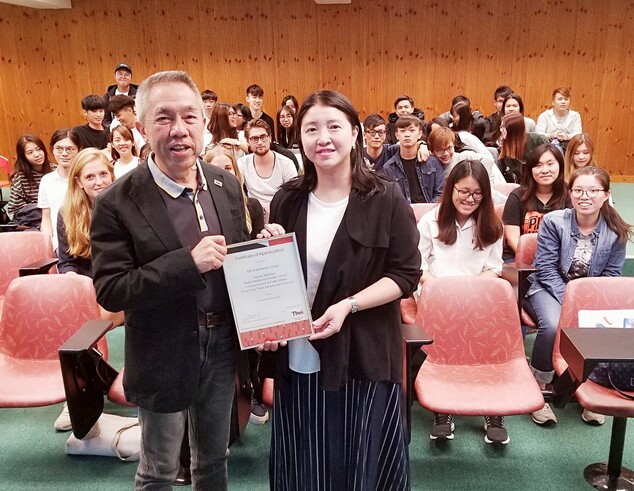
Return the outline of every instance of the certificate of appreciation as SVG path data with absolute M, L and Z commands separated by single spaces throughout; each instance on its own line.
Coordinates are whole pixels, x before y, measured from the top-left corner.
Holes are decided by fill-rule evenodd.
M 259 345 L 267 341 L 280 341 L 306 337 L 313 334 L 312 322 L 299 255 L 294 233 L 263 239 L 258 239 L 228 246 L 223 268 L 241 348 L 246 349 Z

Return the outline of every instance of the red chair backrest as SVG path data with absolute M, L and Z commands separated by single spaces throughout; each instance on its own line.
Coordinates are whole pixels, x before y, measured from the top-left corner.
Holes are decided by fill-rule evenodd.
M 34 231 L 25 231 L 21 232 L 6 232 L 0 233 L 0 296 L 4 295 L 10 282 L 19 276 L 19 268 L 39 260 L 55 257 L 53 251 L 50 236 L 42 232 Z
M 100 313 L 96 300 L 96 295 L 91 279 L 85 276 L 66 274 L 64 275 L 36 275 L 18 278 L 12 281 L 7 290 L 0 322 L 0 352 L 17 359 L 58 359 L 58 348 L 88 320 L 100 319 Z M 99 346 L 107 360 L 107 345 L 104 340 Z
M 492 189 L 507 196 L 514 190 L 519 187 L 519 184 L 513 183 L 496 183 L 492 184 Z
M 417 224 L 421 217 L 435 208 L 439 203 L 412 203 L 411 206 L 414 212 L 416 219 Z
M 434 344 L 424 347 L 431 362 L 442 364 L 479 365 L 500 363 L 525 356 L 524 352 L 516 298 L 508 281 L 497 278 L 467 277 L 447 277 L 437 279 L 424 283 L 418 305 L 416 322 L 434 339 Z
M 634 277 L 592 277 L 575 279 L 567 284 L 563 300 L 559 323 L 553 353 L 553 363 L 557 372 L 561 373 L 567 368 L 567 364 L 561 355 L 559 349 L 560 333 L 562 328 L 579 327 L 578 316 L 579 310 L 615 310 L 634 309 Z
M 528 234 L 524 234 L 520 236 L 516 250 L 515 259 L 516 264 L 528 265 L 532 265 L 535 257 L 537 245 L 537 233 L 530 233 Z

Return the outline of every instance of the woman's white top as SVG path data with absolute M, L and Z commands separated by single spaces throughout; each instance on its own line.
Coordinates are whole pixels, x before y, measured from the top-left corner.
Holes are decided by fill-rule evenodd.
M 140 161 L 139 157 L 134 156 L 131 162 L 127 163 L 122 163 L 120 159 L 116 160 L 114 164 L 114 171 L 115 179 L 118 179 L 138 166 Z
M 306 254 L 307 268 L 307 296 L 311 309 L 318 288 L 325 263 L 336 232 L 341 223 L 348 204 L 348 197 L 335 203 L 326 203 L 320 200 L 311 192 L 308 199 L 307 216 Z M 299 373 L 314 373 L 320 371 L 320 363 L 319 354 L 306 338 L 289 341 L 289 365 L 292 370 Z

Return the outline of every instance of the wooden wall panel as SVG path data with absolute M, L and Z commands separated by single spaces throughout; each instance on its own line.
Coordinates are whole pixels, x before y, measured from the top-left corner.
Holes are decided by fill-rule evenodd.
M 481 0 L 475 3 L 458 0 L 398 0 L 354 1 L 349 5 L 317 6 L 313 0 L 247 0 L 228 2 L 197 0 L 177 4 L 171 0 L 147 0 L 139 3 L 126 0 L 73 0 L 73 10 L 33 10 L 0 3 L 0 153 L 14 157 L 14 143 L 23 132 L 36 132 L 46 140 L 55 128 L 82 123 L 79 99 L 89 93 L 102 94 L 113 81 L 113 67 L 122 60 L 134 67 L 134 83 L 155 71 L 176 68 L 189 71 L 201 90 L 210 87 L 225 101 L 244 101 L 247 85 L 256 82 L 265 88 L 265 110 L 273 116 L 282 97 L 291 92 L 301 99 L 320 87 L 341 90 L 353 100 L 362 117 L 371 112 L 391 113 L 394 97 L 404 93 L 413 97 L 429 119 L 447 110 L 451 98 L 460 93 L 470 96 L 473 106 L 488 115 L 493 109 L 492 93 L 495 87 L 506 82 L 524 97 L 527 115 L 535 118 L 550 105 L 550 95 L 555 86 L 566 85 L 572 87 L 574 109 L 581 111 L 585 130 L 597 139 L 599 161 L 615 176 L 634 176 L 634 71 L 632 34 L 634 30 L 634 0 L 533 0 Z

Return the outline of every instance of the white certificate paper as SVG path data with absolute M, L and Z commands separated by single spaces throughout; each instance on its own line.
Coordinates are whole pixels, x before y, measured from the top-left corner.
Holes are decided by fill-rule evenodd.
M 279 341 L 306 337 L 313 334 L 312 322 L 299 255 L 294 233 L 263 239 L 259 239 L 228 246 L 223 268 L 241 348 L 246 349 L 259 345 L 267 341 Z

